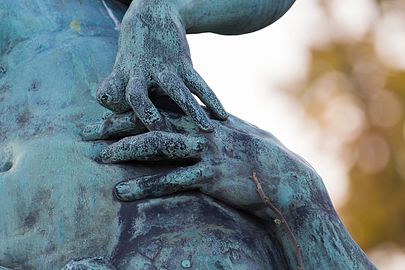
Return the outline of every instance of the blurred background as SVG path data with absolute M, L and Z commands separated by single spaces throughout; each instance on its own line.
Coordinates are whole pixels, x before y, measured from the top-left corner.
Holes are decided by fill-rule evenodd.
M 189 41 L 195 67 L 212 87 L 229 112 L 271 132 L 286 145 L 309 161 L 323 178 L 335 205 L 350 233 L 377 266 L 383 269 L 405 269 L 405 36 L 405 0 L 298 0 L 288 13 L 276 23 L 263 30 L 251 34 L 239 36 L 222 36 L 211 34 L 190 35 Z

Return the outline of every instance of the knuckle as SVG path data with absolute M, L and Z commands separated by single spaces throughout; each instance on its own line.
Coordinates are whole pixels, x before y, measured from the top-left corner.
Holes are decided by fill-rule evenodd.
M 113 99 L 111 85 L 109 78 L 107 78 L 100 84 L 97 90 L 96 95 L 97 100 L 104 105 L 107 105 L 113 101 Z
M 113 73 L 105 79 L 100 85 L 97 90 L 96 94 L 96 98 L 99 103 L 103 106 L 113 111 L 121 113 L 129 110 L 130 108 L 125 99 L 125 93 L 124 82 Z
M 98 91 L 96 97 L 97 101 L 102 104 L 102 105 L 107 106 L 112 103 L 112 97 L 104 88 L 102 91 Z

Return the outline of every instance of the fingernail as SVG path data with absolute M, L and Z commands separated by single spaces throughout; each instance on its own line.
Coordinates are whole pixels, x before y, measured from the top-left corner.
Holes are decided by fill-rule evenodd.
M 124 183 L 120 183 L 115 186 L 115 193 L 116 197 L 120 200 L 127 200 L 129 199 L 128 196 L 130 193 L 130 187 L 127 183 L 123 182 Z
M 111 150 L 107 148 L 102 151 L 100 155 L 103 162 L 106 163 L 110 163 L 112 160 L 113 154 Z
M 205 125 L 200 125 L 200 127 L 203 131 L 208 132 L 213 132 L 214 130 L 214 125 L 212 123 L 208 122 L 206 123 L 203 124 Z
M 229 116 L 229 115 L 225 110 L 221 108 L 219 111 L 219 115 L 221 119 L 222 120 L 226 120 Z
M 89 125 L 85 127 L 82 132 L 82 138 L 85 140 L 92 140 L 101 139 L 100 134 L 100 125 Z
M 140 188 L 137 184 L 125 182 L 123 182 L 116 185 L 114 190 L 115 195 L 119 200 L 124 201 L 132 201 L 137 200 L 142 198 L 142 192 Z

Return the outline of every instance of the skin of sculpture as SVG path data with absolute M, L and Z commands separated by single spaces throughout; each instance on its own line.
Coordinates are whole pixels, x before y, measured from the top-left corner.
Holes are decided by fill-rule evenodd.
M 123 203 L 114 199 L 112 192 L 117 180 L 169 172 L 180 164 L 156 164 L 134 163 L 107 165 L 100 162 L 99 154 L 109 141 L 83 142 L 81 135 L 84 126 L 96 121 L 107 111 L 96 103 L 96 88 L 112 68 L 117 50 L 118 33 L 114 30 L 115 26 L 101 2 L 92 0 L 70 1 L 38 0 L 1 0 L 0 6 L 0 131 L 0 266 L 12 269 L 59 269 L 71 259 L 82 257 L 103 257 L 117 269 L 137 269 L 135 265 L 145 265 L 144 269 L 169 265 L 168 269 L 182 269 L 189 264 L 200 269 L 284 269 L 286 261 L 278 244 L 261 222 L 220 202 L 198 193 L 180 194 L 162 198 Z M 118 18 L 122 18 L 126 8 L 113 1 L 105 1 Z M 153 253 L 156 248 L 163 248 L 161 253 Z M 94 260 L 87 260 L 95 270 Z
M 0 174 L 0 265 L 13 269 L 59 269 L 70 259 L 82 256 L 104 256 L 111 253 L 118 238 L 120 204 L 113 201 L 111 191 L 115 183 L 111 176 L 124 177 L 143 169 L 136 169 L 129 173 L 130 168 L 104 168 L 94 161 L 104 143 L 83 143 L 80 135 L 84 124 L 94 121 L 106 111 L 96 103 L 95 94 L 97 86 L 112 67 L 116 52 L 117 32 L 100 1 L 55 1 L 51 0 L 23 1 L 1 0 L 0 5 L 0 65 L 2 71 L 0 75 L 0 152 L 2 168 Z M 111 6 L 118 16 L 122 17 L 125 11 L 124 7 L 111 2 Z M 102 238 L 93 232 L 103 232 Z
M 187 91 L 178 96 L 170 95 L 181 109 L 168 102 L 168 106 L 161 103 L 160 124 L 151 126 L 136 109 L 137 104 L 125 105 L 127 98 L 116 99 L 121 105 L 135 110 L 137 118 L 131 112 L 107 117 L 101 124 L 85 129 L 85 138 L 93 139 L 139 135 L 119 141 L 107 148 L 102 156 L 105 162 L 120 162 L 126 160 L 140 160 L 144 162 L 105 165 L 99 162 L 98 154 L 109 141 L 82 142 L 80 134 L 84 125 L 95 121 L 104 111 L 94 103 L 96 86 L 110 69 L 116 52 L 114 26 L 100 1 L 5 0 L 0 2 L 0 106 L 0 212 L 3 217 L 0 221 L 0 264 L 11 269 L 56 269 L 72 258 L 101 256 L 105 259 L 83 259 L 70 262 L 66 269 L 182 269 L 187 268 L 210 269 L 274 269 L 296 268 L 290 243 L 261 202 L 249 177 L 256 171 L 266 191 L 285 215 L 304 250 L 305 265 L 308 269 L 329 268 L 372 269 L 373 267 L 345 230 L 333 209 L 320 179 L 307 163 L 286 149 L 273 136 L 232 116 L 225 122 L 216 121 L 220 113 L 207 102 L 212 119 L 208 118 L 210 127 L 192 112 L 197 108 L 185 110 L 184 106 L 191 106 L 185 98 Z M 206 28 L 190 24 L 190 32 L 225 30 L 223 34 L 232 34 L 225 25 Z M 139 198 L 160 196 L 190 189 L 198 190 L 215 198 L 192 192 L 133 202 L 128 202 Z M 106 1 L 119 18 L 126 9 L 110 1 Z M 130 96 L 125 90 L 102 99 L 99 91 L 96 99 L 103 101 L 123 95 Z M 147 1 L 164 14 L 168 9 L 158 1 Z M 117 197 L 126 203 L 115 200 L 111 193 L 116 182 L 127 179 L 115 188 Z M 239 33 L 265 27 L 255 23 Z M 143 152 L 135 151 L 140 142 L 148 142 Z M 163 127 L 165 131 L 146 132 L 146 128 Z M 215 128 L 215 133 L 202 133 L 194 121 L 205 131 Z M 163 76 L 162 82 L 170 84 L 173 78 Z M 126 49 L 121 55 L 125 58 L 131 51 Z M 118 56 L 125 42 L 120 41 Z M 129 64 L 126 71 L 132 72 L 134 67 Z M 128 77 L 128 81 L 137 81 L 137 77 Z M 191 117 L 184 116 L 180 111 L 186 111 Z M 167 46 L 175 44 L 166 39 Z M 150 164 L 149 160 L 164 162 Z M 195 4 L 210 1 L 191 1 Z M 191 19 L 184 17 L 182 24 Z M 167 99 L 160 96 L 159 102 Z M 174 160 L 179 163 L 165 163 Z
M 331 269 L 371 269 L 375 268 L 348 234 L 334 209 L 321 179 L 312 167 L 304 160 L 287 149 L 271 134 L 231 115 L 226 122 L 214 121 L 215 133 L 208 134 L 200 131 L 190 117 L 180 115 L 181 110 L 166 97 L 159 96 L 160 107 L 169 110 L 162 112 L 167 126 L 171 132 L 156 131 L 139 134 L 139 121 L 135 123 L 129 113 L 111 116 L 99 124 L 90 126 L 85 129 L 85 137 L 90 139 L 120 137 L 123 133 L 130 134 L 132 125 L 134 136 L 128 136 L 112 144 L 103 151 L 102 158 L 104 163 L 114 163 L 134 161 L 189 160 L 189 165 L 178 168 L 169 173 L 138 177 L 119 183 L 115 188 L 115 194 L 121 201 L 132 201 L 145 198 L 163 196 L 181 191 L 197 190 L 236 208 L 247 212 L 266 221 L 273 221 L 278 217 L 273 213 L 269 212 L 256 191 L 256 187 L 251 178 L 254 171 L 261 181 L 264 191 L 284 215 L 302 248 L 304 263 L 307 269 L 318 269 L 322 266 Z M 289 262 L 294 262 L 294 248 L 284 229 L 274 224 L 270 224 L 284 249 Z
M 258 269 L 288 269 L 288 265 L 277 242 L 260 222 L 248 215 L 229 211 L 227 206 L 219 203 L 209 197 L 195 193 L 184 193 L 173 196 L 166 196 L 161 198 L 138 202 L 135 208 L 133 204 L 124 204 L 121 210 L 121 217 L 128 215 L 137 218 L 122 220 L 121 226 L 123 232 L 120 237 L 119 244 L 109 260 L 97 258 L 84 258 L 70 261 L 63 269 L 83 269 L 77 267 L 84 265 L 90 269 L 100 269 L 96 267 L 106 267 L 102 269 L 230 269 Z

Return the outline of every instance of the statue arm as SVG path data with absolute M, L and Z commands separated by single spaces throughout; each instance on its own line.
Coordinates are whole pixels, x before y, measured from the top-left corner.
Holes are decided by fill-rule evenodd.
M 172 2 L 181 17 L 183 23 L 188 34 L 207 32 L 212 32 L 220 34 L 231 35 L 249 33 L 263 28 L 271 24 L 284 15 L 296 0 L 228 0 L 224 1 L 212 0 L 172 0 Z M 142 5 L 144 9 L 146 6 L 158 7 L 168 1 L 161 0 L 155 1 L 149 1 L 141 0 L 139 1 L 133 1 L 132 8 L 139 10 Z M 132 1 L 121 1 L 128 4 Z
M 350 236 L 337 214 L 334 210 L 326 211 L 316 209 L 312 209 L 310 204 L 303 212 L 303 207 L 294 209 L 295 218 L 288 215 L 289 224 L 296 237 L 301 249 L 303 258 L 304 266 L 308 269 L 354 269 L 375 270 L 376 268 L 361 249 Z M 296 250 L 293 247 L 292 243 L 284 231 L 280 241 L 285 250 L 289 250 L 289 256 L 292 256 Z
M 229 35 L 249 33 L 263 28 L 273 23 L 285 14 L 296 0 L 230 0 L 226 1 L 210 0 L 199 1 L 197 0 L 179 0 L 180 14 L 184 21 L 187 33 L 192 33 L 211 32 Z

